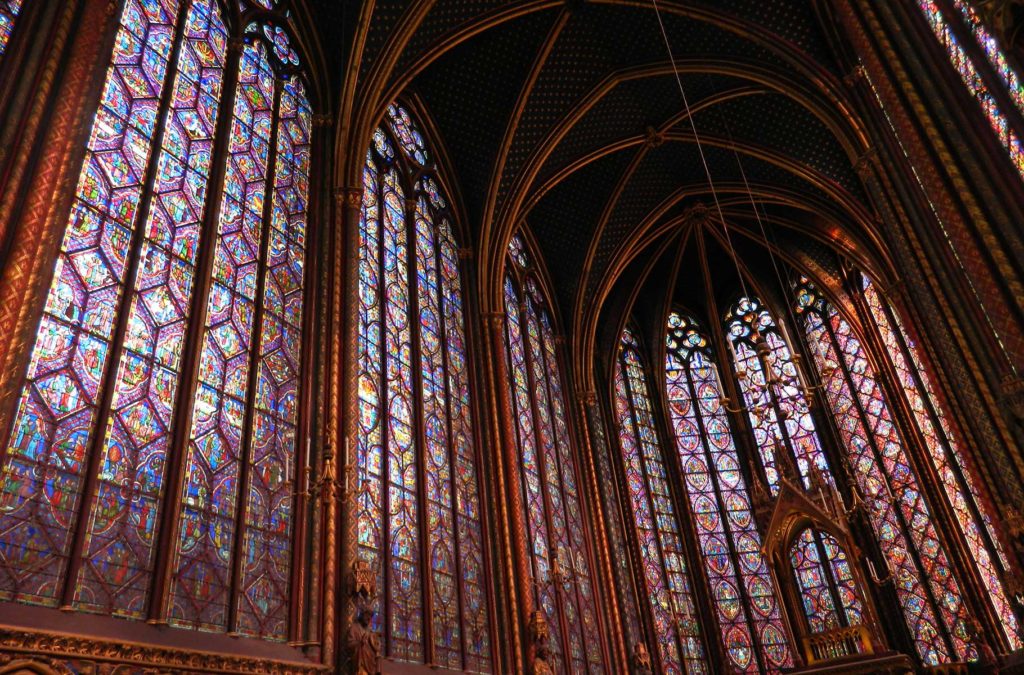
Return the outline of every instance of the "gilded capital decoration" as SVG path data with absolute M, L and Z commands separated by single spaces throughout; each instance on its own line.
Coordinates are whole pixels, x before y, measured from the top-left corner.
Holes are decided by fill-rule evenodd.
M 362 198 L 363 192 L 362 188 L 345 187 L 335 188 L 335 196 L 336 204 L 340 207 L 346 207 L 356 209 L 360 208 L 362 204 Z

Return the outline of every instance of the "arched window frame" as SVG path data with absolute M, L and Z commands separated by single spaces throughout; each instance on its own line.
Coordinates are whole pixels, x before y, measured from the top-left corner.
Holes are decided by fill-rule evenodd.
M 528 551 L 534 608 L 540 611 L 551 629 L 555 670 L 568 666 L 573 672 L 604 672 L 609 666 L 607 645 L 602 636 L 597 566 L 589 532 L 590 522 L 581 488 L 582 466 L 569 405 L 564 355 L 555 337 L 557 329 L 547 286 L 537 267 L 538 256 L 520 232 L 511 238 L 505 260 L 504 294 L 506 315 L 504 334 L 506 367 L 509 374 L 510 400 L 518 422 L 514 427 L 519 460 L 516 488 L 522 492 L 529 546 L 535 539 L 534 531 L 543 533 L 547 551 Z M 553 431 L 550 446 L 556 449 L 554 468 L 542 448 L 544 419 Z M 532 499 L 525 467 L 533 464 L 540 501 Z M 537 376 L 542 372 L 548 373 L 540 398 L 529 393 L 538 391 Z M 536 322 L 539 341 L 535 348 L 530 339 L 529 321 Z M 558 583 L 552 571 L 553 562 L 567 582 Z M 516 379 L 525 367 L 525 390 Z M 561 423 L 554 402 L 561 400 Z M 566 491 L 566 480 L 571 479 L 574 489 Z M 550 487 L 553 482 L 559 486 L 553 495 Z M 562 523 L 556 534 L 555 523 Z M 567 459 L 573 467 L 563 466 Z
M 392 527 L 389 500 L 395 486 L 385 478 L 389 473 L 390 405 L 377 398 L 385 412 L 377 411 L 378 420 L 370 432 L 361 426 L 357 455 L 358 479 L 362 487 L 356 501 L 359 559 L 368 562 L 377 578 L 378 595 L 367 604 L 375 613 L 373 628 L 382 634 L 382 653 L 392 658 L 484 673 L 492 667 L 494 656 L 492 597 L 486 586 L 490 577 L 483 510 L 483 465 L 475 422 L 480 419 L 475 406 L 467 297 L 467 275 L 458 243 L 465 240 L 461 217 L 446 175 L 441 143 L 422 126 L 430 120 L 416 100 L 401 100 L 388 107 L 369 144 L 364 172 L 363 205 L 360 220 L 360 277 L 376 280 L 373 306 L 360 301 L 359 381 L 369 374 L 380 380 L 377 396 L 390 397 L 395 378 L 406 378 L 412 395 L 410 424 L 416 476 L 412 499 L 415 505 L 416 588 L 419 604 L 406 606 L 406 614 L 421 632 L 422 640 L 401 639 L 394 622 L 397 586 L 391 553 L 381 553 L 393 547 L 393 542 L 382 543 Z M 420 293 L 431 271 L 436 279 L 437 351 L 442 372 L 445 409 L 432 411 L 443 418 L 446 465 L 427 471 L 428 452 L 423 348 Z M 438 581 L 426 538 L 434 533 L 429 524 L 440 511 L 447 511 L 451 520 L 454 592 L 459 646 L 446 649 L 438 633 L 446 617 L 433 610 Z M 405 314 L 408 338 L 410 362 L 389 373 L 393 358 L 372 367 L 373 357 L 366 350 L 365 328 L 370 321 L 378 332 L 379 350 L 386 344 L 391 303 L 385 296 L 385 266 L 390 263 L 404 268 Z M 403 224 L 393 252 L 387 252 L 384 232 L 386 172 L 396 172 L 394 184 L 404 197 L 399 208 Z M 470 465 L 472 475 L 447 495 L 447 505 L 428 498 L 428 483 L 455 484 L 459 466 Z M 454 382 L 448 333 L 454 322 L 461 325 L 463 368 L 459 382 Z M 416 149 L 402 148 L 405 143 L 393 128 L 392 109 L 408 114 L 416 135 Z M 448 263 L 458 290 L 457 304 L 443 299 L 445 254 L 448 247 L 453 257 Z M 366 441 L 370 433 L 379 434 L 380 456 L 371 462 Z M 421 252 L 430 244 L 433 254 L 426 277 L 420 278 Z M 361 389 L 359 403 L 364 421 L 374 407 Z M 475 511 L 475 522 L 466 527 L 464 514 L 454 512 L 467 504 Z M 456 449 L 454 439 L 459 432 L 469 437 L 469 446 Z M 454 404 L 453 384 L 460 384 L 465 395 Z M 440 244 L 441 227 L 448 227 L 449 247 Z M 420 225 L 430 226 L 429 242 L 419 235 Z M 464 537 L 475 524 L 476 537 Z M 430 539 L 431 548 L 447 542 Z M 370 472 L 370 463 L 378 465 L 379 471 Z M 376 246 L 370 271 L 371 246 Z M 456 430 L 456 415 L 463 428 Z M 365 537 L 377 542 L 370 547 Z
M 116 249 L 125 256 L 120 262 L 120 277 L 113 277 L 113 295 L 102 301 L 114 306 L 100 324 L 106 335 L 105 360 L 98 363 L 96 402 L 89 405 L 91 423 L 84 427 L 89 435 L 82 445 L 83 453 L 75 465 L 77 486 L 71 494 L 74 498 L 71 508 L 66 552 L 57 555 L 58 575 L 48 591 L 34 599 L 36 603 L 64 608 L 106 613 L 110 611 L 109 600 L 93 608 L 83 605 L 81 575 L 85 565 L 97 562 L 86 548 L 100 506 L 97 491 L 102 485 L 99 475 L 103 468 L 107 432 L 115 425 L 111 417 L 115 409 L 111 399 L 119 396 L 115 392 L 122 364 L 129 348 L 126 341 L 131 335 L 127 326 L 142 275 L 147 274 L 154 250 L 153 242 L 162 237 L 173 237 L 174 241 L 160 244 L 165 248 L 160 253 L 168 264 L 178 264 L 168 256 L 186 256 L 177 246 L 183 245 L 183 240 L 163 222 L 149 221 L 156 208 L 150 208 L 155 200 L 168 194 L 165 187 L 157 188 L 158 182 L 171 179 L 157 176 L 164 163 L 176 161 L 177 155 L 168 154 L 172 126 L 168 117 L 172 111 L 180 111 L 176 89 L 181 78 L 194 78 L 183 84 L 186 88 L 192 87 L 206 95 L 205 105 L 217 108 L 217 118 L 206 123 L 206 151 L 191 148 L 184 150 L 189 169 L 197 171 L 197 153 L 205 158 L 205 173 L 200 173 L 198 206 L 190 225 L 197 230 L 198 245 L 192 240 L 191 262 L 195 285 L 175 289 L 185 295 L 183 316 L 172 322 L 184 325 L 180 335 L 187 335 L 185 345 L 190 348 L 179 348 L 176 382 L 176 394 L 172 394 L 172 419 L 164 433 L 168 443 L 156 474 L 162 484 L 155 498 L 160 514 L 147 512 L 155 528 L 148 531 L 152 541 L 151 550 L 173 551 L 177 545 L 175 533 L 184 499 L 181 495 L 185 456 L 192 419 L 192 391 L 197 383 L 198 351 L 208 290 L 214 272 L 212 255 L 219 239 L 220 199 L 229 150 L 236 82 L 247 35 L 245 28 L 252 23 L 274 22 L 280 25 L 296 56 L 296 67 L 281 69 L 277 78 L 292 78 L 302 103 L 295 102 L 306 122 L 305 141 L 299 140 L 309 161 L 301 166 L 305 173 L 307 192 L 300 212 L 283 212 L 286 230 L 291 233 L 289 217 L 297 214 L 302 222 L 299 247 L 306 262 L 298 261 L 302 269 L 297 292 L 290 293 L 288 297 L 299 297 L 297 358 L 293 368 L 295 379 L 307 382 L 313 377 L 307 353 L 313 312 L 304 311 L 313 304 L 312 284 L 303 283 L 313 274 L 317 230 L 315 211 L 309 205 L 314 193 L 308 186 L 308 179 L 313 173 L 311 148 L 314 143 L 312 119 L 314 107 L 318 105 L 313 74 L 305 64 L 309 61 L 299 56 L 303 49 L 293 34 L 288 15 L 287 0 L 275 11 L 247 8 L 219 0 L 167 0 L 141 21 L 146 32 L 153 23 L 163 26 L 164 63 L 155 80 L 149 81 L 150 95 L 136 94 L 127 105 L 132 114 L 139 114 L 133 103 L 148 98 L 154 101 L 147 123 L 139 122 L 143 117 L 132 117 L 130 124 L 145 124 L 148 129 L 144 156 L 132 156 L 134 171 L 139 173 L 134 187 L 138 192 L 133 203 L 139 209 L 129 211 L 128 221 L 118 225 L 124 232 L 123 248 Z M 287 587 L 280 595 L 279 614 L 272 629 L 265 629 L 263 625 L 241 625 L 239 606 L 246 600 L 243 582 L 245 552 L 248 545 L 244 534 L 248 525 L 244 513 L 235 513 L 236 525 L 229 552 L 231 568 L 224 621 L 212 630 L 234 632 L 242 635 L 280 641 L 297 638 L 302 628 L 295 616 L 295 602 L 290 603 Z M 286 586 L 297 587 L 303 565 L 305 547 L 297 544 L 303 528 L 298 525 L 305 519 L 304 506 L 296 505 L 294 483 L 304 468 L 303 454 L 296 450 L 308 437 L 310 418 L 307 401 L 309 392 L 307 387 L 300 390 L 288 423 L 296 428 L 294 444 L 284 470 L 290 473 L 290 481 L 271 481 L 277 487 L 271 491 L 290 504 L 284 533 L 287 544 L 282 558 L 286 558 Z M 154 623 L 165 623 L 169 617 L 169 584 L 174 572 L 174 555 L 159 556 L 148 564 L 139 602 L 129 606 L 124 597 L 118 599 L 117 609 L 131 618 L 148 620 Z M 219 96 L 210 97 L 209 93 L 218 91 L 217 84 L 203 78 L 203 87 L 198 86 L 199 71 L 188 70 L 182 59 L 186 39 L 191 46 L 208 39 L 220 40 L 223 49 L 219 56 L 220 66 L 204 66 L 219 71 Z M 75 191 L 75 204 L 66 229 L 71 228 L 78 209 L 84 209 L 83 194 L 89 161 L 97 154 L 111 148 L 102 145 L 102 134 L 110 134 L 117 140 L 115 132 L 109 128 L 97 131 L 103 107 L 102 101 L 97 110 L 81 171 L 81 181 Z M 268 195 L 263 203 L 259 225 L 266 241 L 275 226 L 272 211 L 281 181 L 296 174 L 281 174 L 281 165 L 268 159 L 264 185 Z M 246 432 L 247 443 L 240 448 L 238 460 L 244 474 L 233 489 L 240 504 L 247 504 L 250 490 L 256 489 L 248 477 L 252 463 L 262 460 L 254 457 L 251 432 Z M 270 349 L 260 338 L 262 328 L 254 319 L 250 339 L 253 345 L 247 358 L 253 381 Z M 264 254 L 257 254 L 255 262 L 260 292 L 254 295 L 254 302 L 258 306 L 257 317 L 262 314 L 267 298 L 262 292 L 266 280 L 279 263 Z M 121 40 L 129 40 L 126 36 L 135 25 L 129 22 L 129 9 L 136 6 L 135 0 L 126 0 L 118 9 L 119 20 L 111 27 Z M 209 24 L 188 26 L 189 19 L 211 11 L 218 11 L 222 28 L 216 39 L 203 32 Z M 84 315 L 77 298 L 69 302 L 65 315 L 68 322 L 79 327 L 74 340 L 85 333 L 76 321 Z M 105 238 L 117 221 L 108 213 L 99 231 Z M 246 388 L 247 410 L 253 410 L 256 398 L 255 386 Z M 8 444 L 0 455 L 0 462 L 6 474 L 11 453 Z M 157 33 L 147 32 L 139 48 L 160 51 L 148 39 Z M 113 53 L 104 68 L 105 78 L 112 77 L 114 58 Z M 33 601 L 17 590 L 3 595 L 13 599 Z M 12 417 L 8 437 L 12 439 L 17 417 Z M 123 140 L 112 148 L 127 151 L 127 141 Z M 139 484 L 147 479 L 136 477 L 134 492 L 140 493 Z M 103 249 L 107 265 L 111 265 L 110 249 Z M 83 293 L 87 299 L 100 293 L 94 289 Z M 275 130 L 283 126 L 283 120 L 277 118 L 273 124 Z M 276 142 L 267 152 L 271 158 L 278 148 Z M 265 49 L 269 55 L 274 51 L 269 42 Z M 155 16 L 168 7 L 174 11 Z M 86 312 L 95 311 L 94 305 L 87 305 Z M 141 471 L 140 466 L 131 466 L 132 471 Z M 193 109 L 205 103 L 193 103 Z M 196 142 L 201 145 L 205 141 L 201 137 Z M 296 164 L 285 170 L 293 172 Z M 152 233 L 147 233 L 147 227 L 153 227 Z M 43 378 L 55 371 L 39 375 Z M 154 321 L 158 327 L 167 325 Z M 259 42 L 264 37 L 252 37 Z M 131 65 L 131 61 L 116 62 Z M 143 51 L 135 56 L 142 59 Z M 118 460 L 118 471 L 123 468 Z M 143 291 L 153 288 L 145 285 Z
M 947 543 L 930 516 L 931 506 L 922 490 L 920 471 L 906 433 L 890 409 L 890 392 L 881 380 L 874 355 L 864 343 L 860 324 L 848 316 L 844 305 L 824 295 L 804 276 L 795 286 L 795 309 L 803 324 L 802 328 L 827 401 L 839 429 L 843 455 L 856 482 L 854 492 L 880 542 L 920 660 L 929 665 L 977 657 L 968 624 L 971 619 L 955 568 L 946 551 Z M 934 563 L 946 569 L 934 575 L 923 561 L 921 550 L 931 540 L 936 541 Z M 862 398 L 874 394 L 881 397 L 870 415 Z M 845 359 L 839 356 L 838 333 L 844 334 L 849 351 Z M 935 633 L 930 637 L 917 632 L 914 627 L 925 620 Z M 846 358 L 854 358 L 858 369 L 852 372 Z M 903 478 L 894 490 L 894 470 Z M 879 534 L 887 528 L 895 534 L 888 539 Z M 853 375 L 869 389 L 861 390 Z M 908 514 L 919 517 L 908 521 Z M 877 416 L 877 424 L 868 421 Z M 883 435 L 889 437 L 881 446 Z
M 731 632 L 739 630 L 747 635 L 752 653 L 747 671 L 770 672 L 793 663 L 793 643 L 783 616 L 781 597 L 762 554 L 763 546 L 752 499 L 754 487 L 741 463 L 735 420 L 728 409 L 723 378 L 712 345 L 712 338 L 689 311 L 676 307 L 666 319 L 665 392 L 672 442 L 686 494 L 689 514 L 693 518 L 717 624 L 728 654 Z M 727 617 L 723 599 L 718 598 L 712 583 L 716 580 L 737 589 L 741 610 L 731 620 Z M 729 564 L 712 575 L 711 562 L 716 537 L 725 544 Z M 673 384 L 683 386 L 687 413 L 678 418 L 670 394 Z M 685 440 L 678 434 L 689 424 L 700 441 L 685 460 Z M 723 426 L 729 440 L 721 445 L 712 441 L 708 428 L 712 423 Z M 772 604 L 767 614 L 754 611 L 761 598 L 771 598 Z M 711 490 L 696 490 L 702 466 Z M 702 498 L 710 500 L 714 510 L 697 512 Z M 717 523 L 717 532 L 701 521 L 702 514 L 716 514 L 707 524 Z M 725 481 L 730 470 L 736 473 L 736 485 L 728 486 Z M 759 565 L 748 565 L 744 558 L 753 551 Z M 673 383 L 668 377 L 673 369 L 685 376 Z M 756 599 L 751 596 L 752 588 L 759 591 Z M 774 638 L 770 645 L 764 638 Z
M 963 441 L 963 433 L 954 419 L 946 415 L 919 348 L 912 340 L 895 306 L 866 274 L 856 272 L 851 275 L 854 303 L 866 329 L 874 333 L 882 372 L 888 375 L 897 400 L 905 406 L 908 438 L 923 468 L 931 474 L 936 490 L 935 498 L 941 500 L 951 516 L 949 530 L 971 554 L 966 561 L 980 596 L 1001 629 L 1000 642 L 1006 641 L 1011 650 L 1021 648 L 1020 628 L 1011 597 L 1007 596 L 1004 575 L 1009 565 L 995 526 L 987 496 L 981 491 Z
M 673 488 L 672 457 L 665 455 L 662 430 L 657 422 L 655 407 L 661 380 L 647 365 L 637 327 L 630 322 L 621 332 L 614 351 L 609 396 L 618 452 L 614 460 L 621 485 L 629 541 L 636 554 L 640 609 L 648 620 L 645 625 L 650 633 L 652 659 L 665 673 L 708 672 L 714 668 L 714 655 L 708 644 L 710 637 L 699 618 L 703 611 L 699 588 L 707 585 L 702 565 L 696 571 L 691 568 L 690 521 L 679 510 Z M 627 350 L 633 351 L 640 373 L 629 373 Z M 678 557 L 680 563 L 673 568 L 664 561 L 669 554 Z M 642 399 L 646 399 L 647 412 L 641 417 L 637 409 L 643 406 Z M 634 344 L 627 344 L 627 336 L 631 336 Z

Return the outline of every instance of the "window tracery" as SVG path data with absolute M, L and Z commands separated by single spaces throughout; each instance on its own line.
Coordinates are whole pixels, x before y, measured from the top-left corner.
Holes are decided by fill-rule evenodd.
M 0 558 L 8 571 L 0 592 L 4 597 L 141 619 L 161 610 L 158 578 L 175 578 L 168 618 L 176 624 L 284 640 L 287 636 L 298 392 L 302 332 L 311 110 L 299 64 L 275 61 L 270 43 L 256 29 L 244 32 L 240 56 L 231 57 L 227 27 L 216 0 L 127 1 L 123 10 L 58 259 L 0 471 L 3 475 Z M 178 544 L 175 554 L 156 560 L 155 541 L 167 536 Z M 196 374 L 185 366 L 189 351 L 202 351 Z M 204 323 L 201 345 L 191 344 L 190 332 Z M 222 189 L 213 179 L 223 162 L 228 162 Z M 239 85 L 230 92 L 221 85 L 236 72 Z M 169 470 L 187 453 L 181 476 Z M 215 247 L 212 266 L 200 254 Z M 181 494 L 167 490 L 180 477 Z M 231 125 L 218 121 L 230 109 Z M 186 400 L 196 384 L 195 404 Z
M 922 362 L 916 345 L 908 336 L 898 315 L 879 293 L 869 277 L 862 275 L 862 290 L 868 311 L 898 377 L 900 385 L 946 497 L 972 556 L 972 560 L 988 593 L 988 598 L 1001 622 L 1005 637 L 1014 649 L 1020 648 L 1019 626 L 1010 600 L 1005 592 L 997 565 L 1006 570 L 1008 565 L 990 515 L 981 497 L 965 458 L 960 441 L 943 409 Z
M 545 299 L 532 276 L 532 263 L 518 234 L 510 244 L 504 288 L 506 320 L 505 332 L 511 400 L 516 418 L 516 431 L 520 462 L 520 480 L 527 526 L 535 608 L 542 613 L 551 630 L 550 657 L 556 671 L 605 672 L 591 562 L 587 544 L 579 485 L 553 328 Z
M 481 672 L 491 668 L 491 642 L 485 586 L 483 540 L 476 453 L 472 419 L 460 268 L 452 213 L 419 130 L 404 107 L 392 103 L 372 139 L 363 172 L 364 190 L 360 220 L 359 391 L 360 425 L 357 466 L 361 488 L 356 507 L 359 557 L 376 570 L 381 595 L 373 601 L 374 628 L 383 631 L 386 655 L 402 660 L 430 662 L 446 667 Z
M 904 615 L 922 661 L 930 665 L 977 657 L 968 628 L 969 618 L 961 590 L 906 451 L 903 440 L 891 416 L 887 402 L 865 349 L 851 326 L 834 305 L 822 298 L 810 282 L 802 278 L 797 293 L 797 311 L 802 315 L 804 330 L 842 441 L 856 486 L 894 581 Z
M 774 586 L 761 551 L 761 540 L 753 515 L 748 489 L 738 457 L 723 399 L 720 377 L 706 338 L 693 318 L 673 311 L 668 320 L 666 379 L 669 414 L 686 489 L 695 523 L 723 641 L 733 666 L 743 672 L 775 671 L 793 664 Z

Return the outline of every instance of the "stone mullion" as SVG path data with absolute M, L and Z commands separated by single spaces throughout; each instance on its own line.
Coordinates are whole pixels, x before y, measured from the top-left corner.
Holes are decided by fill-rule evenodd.
M 311 470 L 312 453 L 311 448 L 314 432 L 317 383 L 321 380 L 321 371 L 314 362 L 314 355 L 320 342 L 318 331 L 318 297 L 321 256 L 326 230 L 320 211 L 322 189 L 319 180 L 313 179 L 307 204 L 307 230 L 309 236 L 303 280 L 302 344 L 299 373 L 300 387 L 294 481 L 292 503 L 293 522 L 289 602 L 288 639 L 291 644 L 305 645 L 303 624 L 308 601 L 306 579 L 309 575 L 309 552 L 307 547 L 310 513 L 309 474 Z M 310 174 L 318 177 L 324 175 L 323 166 L 329 162 L 323 148 L 328 147 L 330 115 L 317 114 L 313 116 Z
M 610 662 L 621 668 L 628 669 L 629 655 L 622 623 L 623 616 L 619 609 L 620 599 L 615 588 L 615 577 L 610 559 L 610 548 L 606 518 L 616 515 L 605 516 L 606 507 L 597 474 L 597 469 L 593 459 L 595 454 L 602 451 L 596 448 L 597 442 L 591 429 L 591 420 L 588 410 L 590 406 L 596 406 L 596 394 L 591 391 L 576 394 L 576 409 L 581 439 L 582 459 L 587 465 L 587 484 L 594 498 L 592 523 L 597 540 L 594 545 L 595 557 L 599 567 L 597 575 L 604 591 L 603 595 L 608 598 L 608 604 L 600 603 L 604 611 L 605 620 L 612 631 L 609 648 Z

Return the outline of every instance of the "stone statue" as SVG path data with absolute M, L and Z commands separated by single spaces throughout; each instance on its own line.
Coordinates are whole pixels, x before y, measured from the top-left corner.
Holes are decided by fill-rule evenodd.
M 357 611 L 356 619 L 350 626 L 346 635 L 346 645 L 354 675 L 378 675 L 380 671 L 379 661 L 380 645 L 378 637 L 369 627 L 374 611 L 367 609 Z
M 549 656 L 549 650 L 546 644 L 541 643 L 536 646 L 533 664 L 533 675 L 553 675 L 554 672 L 548 660 Z
M 634 646 L 633 657 L 633 669 L 634 675 L 652 675 L 653 672 L 652 667 L 651 658 L 645 643 L 639 642 Z

